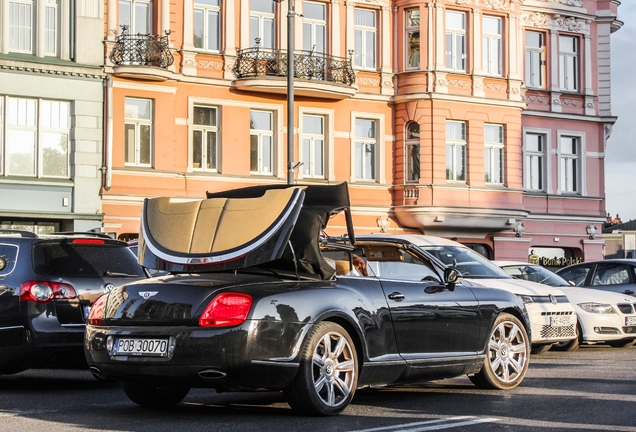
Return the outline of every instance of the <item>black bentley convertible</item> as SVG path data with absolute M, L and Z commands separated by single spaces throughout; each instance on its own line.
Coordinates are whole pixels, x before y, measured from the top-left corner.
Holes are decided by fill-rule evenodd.
M 374 385 L 392 385 L 467 375 L 479 388 L 512 389 L 523 380 L 529 362 L 529 323 L 522 300 L 509 292 L 462 283 L 457 272 L 407 245 L 381 239 L 357 242 L 352 229 L 347 184 L 328 186 L 257 186 L 210 194 L 203 200 L 179 202 L 166 198 L 147 199 L 143 206 L 138 258 L 145 267 L 171 272 L 165 276 L 118 287 L 98 299 L 91 309 L 86 334 L 86 356 L 92 372 L 99 378 L 118 380 L 131 400 L 143 406 L 167 406 L 179 403 L 193 386 L 221 391 L 282 390 L 291 407 L 302 414 L 331 415 L 341 412 L 350 403 L 357 388 Z M 336 239 L 320 236 L 331 217 L 343 211 L 349 234 Z

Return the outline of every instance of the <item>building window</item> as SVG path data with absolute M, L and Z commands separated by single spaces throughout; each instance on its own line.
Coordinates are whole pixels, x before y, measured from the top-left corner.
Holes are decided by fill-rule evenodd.
M 128 26 L 131 34 L 152 34 L 152 5 L 150 1 L 134 0 L 119 0 L 119 26 L 125 25 Z
M 446 11 L 446 45 L 445 49 L 446 65 L 447 69 L 462 71 L 466 71 L 466 17 L 464 13 L 450 11 Z
M 252 110 L 250 113 L 250 171 L 254 174 L 273 174 L 273 112 Z
M 7 97 L 5 118 L 0 119 L 6 121 L 6 142 L 4 148 L 7 175 L 69 178 L 69 164 L 70 104 L 66 102 L 45 100 L 14 98 Z M 2 104 L 0 104 L 0 114 L 2 114 Z
M 355 9 L 355 24 L 354 29 L 355 37 L 354 66 L 365 69 L 376 69 L 376 39 L 377 35 L 376 16 L 376 12 L 371 10 L 361 9 Z
M 450 181 L 466 181 L 466 125 L 464 122 L 450 121 L 446 121 L 446 179 Z
M 503 126 L 499 125 L 485 125 L 484 130 L 484 147 L 485 145 L 484 161 L 485 183 L 503 184 L 504 157 L 504 143 Z
M 44 52 L 46 55 L 55 56 L 57 53 L 57 0 L 46 0 L 45 9 L 44 26 L 45 38 Z
M 363 119 L 355 119 L 355 178 L 361 180 L 375 180 L 376 176 L 376 159 L 377 137 L 377 123 L 375 120 Z
M 303 5 L 303 50 L 322 54 L 326 52 L 326 6 L 322 3 L 309 2 L 305 1 Z
M 303 177 L 324 178 L 325 166 L 325 117 L 316 115 L 303 115 L 302 125 L 303 125 L 302 141 L 303 149 Z
M 194 44 L 195 48 L 210 51 L 218 52 L 220 49 L 220 0 L 194 0 Z
M 540 191 L 544 189 L 544 175 L 545 169 L 544 167 L 546 142 L 547 138 L 544 134 L 527 133 L 525 136 L 525 151 L 524 174 L 524 180 L 525 188 L 529 190 L 535 190 Z
M 260 46 L 264 48 L 272 49 L 275 45 L 275 2 L 271 0 L 250 0 L 250 47 L 256 46 L 257 39 L 260 40 Z
M 526 47 L 525 56 L 525 83 L 527 87 L 536 88 L 545 88 L 546 63 L 545 58 L 546 53 L 545 46 L 545 35 L 542 33 L 531 31 L 525 31 L 525 43 Z
M 559 36 L 560 86 L 562 90 L 569 91 L 578 91 L 578 86 L 579 75 L 578 68 L 578 40 L 576 37 L 568 36 Z
M 4 127 L 4 98 L 0 96 L 0 176 L 4 173 L 4 131 L 3 125 Z
M 125 165 L 140 166 L 151 166 L 151 161 L 152 143 L 153 139 L 152 134 L 153 105 L 152 100 L 131 98 L 125 98 L 125 126 Z
M 491 75 L 502 75 L 502 22 L 501 18 L 487 16 L 483 16 L 483 46 L 482 48 L 484 72 Z
M 193 106 L 193 148 L 192 161 L 194 170 L 204 170 L 217 171 L 217 138 L 218 134 L 217 117 L 217 109 L 213 107 L 199 106 Z
M 420 65 L 420 13 L 419 9 L 406 10 L 406 31 L 407 65 L 407 69 L 419 69 Z
M 560 139 L 559 149 L 560 153 L 560 189 L 562 193 L 576 193 L 580 192 L 579 182 L 580 170 L 579 147 L 579 137 L 561 136 Z
M 407 181 L 419 181 L 420 175 L 420 128 L 418 122 L 409 122 L 406 126 L 406 163 Z
M 33 2 L 28 0 L 23 1 L 9 1 L 9 50 L 19 52 L 32 53 L 32 42 L 33 30 L 32 26 L 33 20 Z

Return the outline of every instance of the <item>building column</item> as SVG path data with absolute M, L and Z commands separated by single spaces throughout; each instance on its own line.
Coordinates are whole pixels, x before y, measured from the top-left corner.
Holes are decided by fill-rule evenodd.
M 562 108 L 560 99 L 561 93 L 559 73 L 559 44 L 558 31 L 554 30 L 550 30 L 550 45 L 551 57 L 550 62 L 551 74 L 550 72 L 551 80 L 550 90 L 551 90 L 550 98 L 551 112 L 562 112 Z
M 116 0 L 111 0 L 107 2 L 107 40 L 114 41 L 116 36 L 118 32 L 118 17 L 117 19 L 118 7 L 117 9 L 118 4 Z
M 35 45 L 35 55 L 38 57 L 43 58 L 45 55 L 44 49 L 45 45 L 45 1 L 37 1 L 36 6 L 37 11 L 36 13 L 35 32 L 36 36 L 33 42 Z
M 333 25 L 330 27 L 331 39 L 331 55 L 339 57 L 346 57 L 347 53 L 341 55 L 341 46 L 340 31 L 336 31 Z M 334 25 L 338 25 L 340 21 L 340 0 L 336 0 L 331 3 L 331 15 L 332 19 L 331 21 Z M 336 30 L 340 30 L 339 28 Z
M 240 0 L 240 43 L 239 48 L 248 48 L 250 45 L 250 39 L 249 41 L 250 33 L 250 15 L 249 0 Z M 284 37 L 286 34 L 285 26 L 283 26 L 283 30 L 281 33 L 281 37 Z

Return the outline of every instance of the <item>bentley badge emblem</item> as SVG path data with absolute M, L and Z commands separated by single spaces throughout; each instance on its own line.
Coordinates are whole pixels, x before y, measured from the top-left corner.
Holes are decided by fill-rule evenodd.
M 143 292 L 139 292 L 139 294 L 142 298 L 147 299 L 157 294 L 159 292 L 155 291 L 145 291 Z

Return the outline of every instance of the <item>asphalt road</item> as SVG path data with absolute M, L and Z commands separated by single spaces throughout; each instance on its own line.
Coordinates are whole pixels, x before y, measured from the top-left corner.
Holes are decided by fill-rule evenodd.
M 441 430 L 479 432 L 486 431 L 636 431 L 636 347 L 620 349 L 597 346 L 582 348 L 572 353 L 548 353 L 532 357 L 528 373 L 520 388 L 507 392 L 477 390 L 467 378 L 430 382 L 421 385 L 386 389 L 367 389 L 358 391 L 352 405 L 340 416 L 325 418 L 296 417 L 279 393 L 217 394 L 210 390 L 193 389 L 183 403 L 171 410 L 151 410 L 139 408 L 127 399 L 116 383 L 97 382 L 87 371 L 65 370 L 34 370 L 0 378 L 0 431 L 44 431 L 48 432 L 91 431 L 246 431 L 307 431 L 408 432 Z

